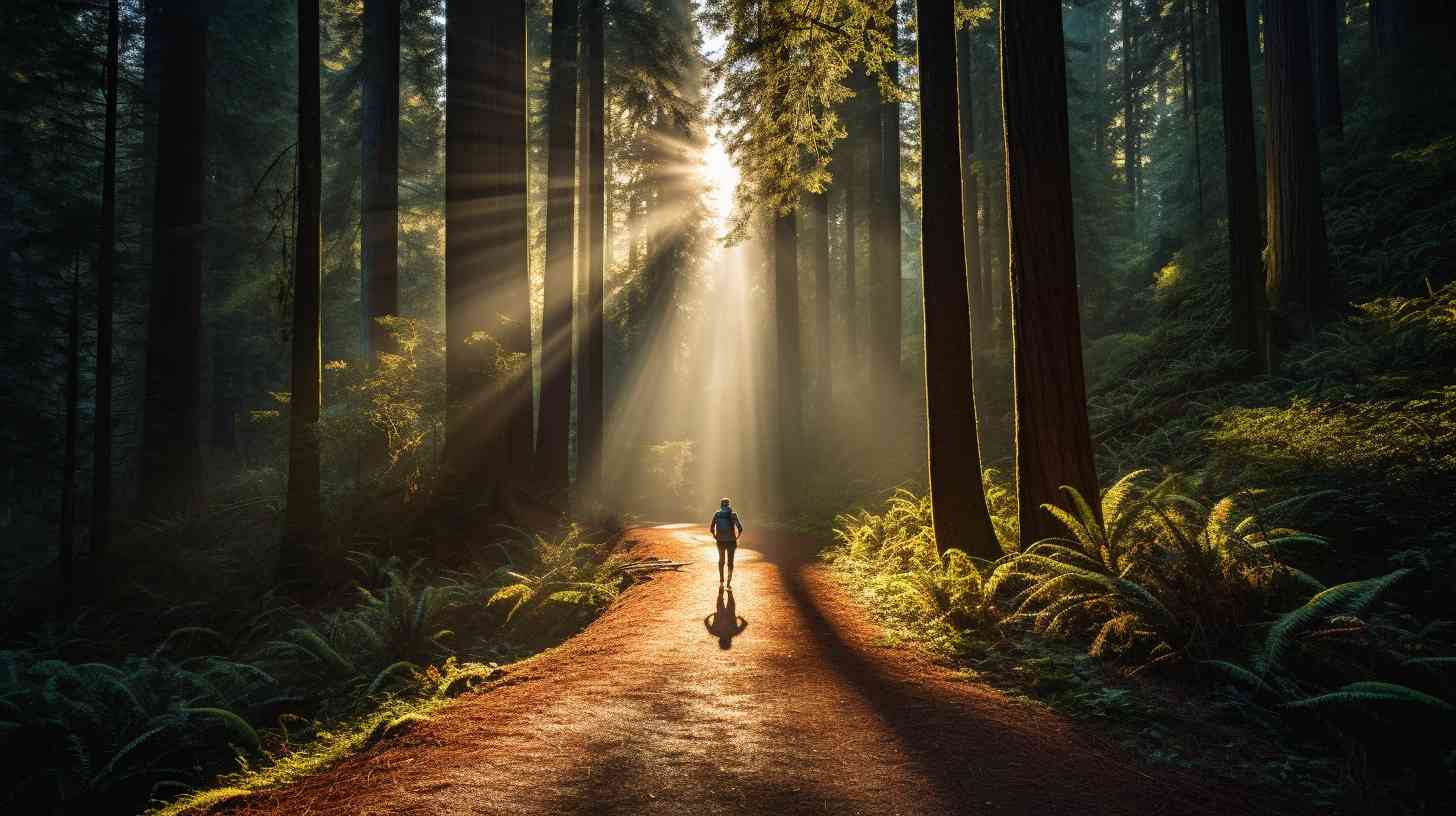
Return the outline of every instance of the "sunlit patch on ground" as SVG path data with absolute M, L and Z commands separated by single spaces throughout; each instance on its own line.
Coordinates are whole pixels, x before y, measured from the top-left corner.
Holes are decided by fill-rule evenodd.
M 672 524 L 664 524 L 655 526 L 653 529 L 666 530 L 679 530 L 690 529 L 696 527 L 701 527 L 702 525 L 690 523 L 674 523 Z

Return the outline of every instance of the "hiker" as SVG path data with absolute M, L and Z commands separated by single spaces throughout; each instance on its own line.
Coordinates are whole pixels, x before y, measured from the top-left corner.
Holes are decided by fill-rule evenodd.
M 718 637 L 720 649 L 730 649 L 732 638 L 742 633 L 749 623 L 736 613 L 736 606 L 731 589 L 720 586 L 718 593 L 715 612 L 704 618 L 704 625 L 708 632 Z
M 715 538 L 718 549 L 718 567 L 720 578 L 720 585 L 724 583 L 724 565 L 726 556 L 727 570 L 727 585 L 731 586 L 737 540 L 743 531 L 743 527 L 737 515 L 731 508 L 729 497 L 720 500 L 720 509 L 713 517 L 709 526 L 709 531 Z

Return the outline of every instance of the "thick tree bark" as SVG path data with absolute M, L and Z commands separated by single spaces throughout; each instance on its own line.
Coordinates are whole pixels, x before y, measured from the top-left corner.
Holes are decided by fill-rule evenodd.
M 526 188 L 525 8 L 523 0 L 507 0 L 489 4 L 460 4 L 447 15 L 446 182 L 446 302 L 447 456 L 462 484 L 477 490 L 487 479 L 497 487 L 519 478 L 531 466 L 532 436 L 531 350 L 527 251 Z M 481 333 L 495 339 L 510 368 L 499 372 L 482 354 Z
M 322 537 L 321 460 L 318 427 L 321 405 L 320 261 L 321 257 L 321 140 L 319 26 L 319 0 L 298 0 L 298 49 L 299 78 L 297 226 L 293 303 L 289 465 L 287 489 L 286 538 L 280 564 L 280 578 L 298 579 L 297 571 L 308 567 Z
M 1310 36 L 1314 82 L 1314 117 L 1317 130 L 1334 138 L 1339 139 L 1343 132 L 1343 105 L 1339 72 L 1339 18 L 1343 11 L 1343 0 L 1309 0 Z
M 798 469 L 802 435 L 802 387 L 798 272 L 797 263 L 797 219 L 794 211 L 774 218 L 774 257 L 775 320 L 777 340 L 777 400 L 780 464 L 784 485 L 792 484 Z
M 831 416 L 833 394 L 832 375 L 831 311 L 830 302 L 831 296 L 829 246 L 829 197 L 827 192 L 808 195 L 808 202 L 814 213 L 815 229 L 813 236 L 812 256 L 815 287 L 815 382 L 816 386 L 815 409 L 824 422 Z
M 573 260 L 574 246 L 573 217 L 576 148 L 577 32 L 578 9 L 576 0 L 555 0 L 552 7 L 551 57 L 547 104 L 548 150 L 546 221 L 546 261 L 543 297 L 542 381 L 538 428 L 538 461 L 542 478 L 551 486 L 566 487 L 569 481 L 569 442 L 571 413 Z
M 924 353 L 930 489 L 937 546 L 941 553 L 955 547 L 975 556 L 994 560 L 1002 554 L 994 533 L 982 488 L 974 397 L 970 307 L 962 213 L 964 189 L 961 183 L 962 162 L 971 124 L 957 113 L 958 77 L 953 0 L 920 0 L 918 27 L 922 145 L 922 296 L 924 312 Z M 975 229 L 973 216 L 965 230 Z
M 1290 341 L 1310 335 L 1315 317 L 1331 304 L 1326 235 L 1322 205 L 1317 134 L 1314 126 L 1308 20 L 1304 2 L 1275 2 L 1268 6 L 1265 21 L 1267 41 L 1265 57 L 1268 129 L 1267 133 L 1266 166 L 1268 239 L 1266 293 L 1272 321 L 1269 368 L 1276 369 L 1275 353 Z
M 107 60 L 105 74 L 106 107 L 102 174 L 102 201 L 97 270 L 97 334 L 94 409 L 92 494 L 92 513 L 90 537 L 90 560 L 98 565 L 105 557 L 110 545 L 113 414 L 113 342 L 116 198 L 116 173 L 119 43 L 119 0 L 108 0 Z
M 974 350 L 979 353 L 989 350 L 991 343 L 993 312 L 990 300 L 990 275 L 984 272 L 980 264 L 981 244 L 978 211 L 980 198 L 976 163 L 976 125 L 974 115 L 972 69 L 973 50 L 969 28 L 956 32 L 957 58 L 957 96 L 959 107 L 959 139 L 961 186 L 961 202 L 964 226 L 964 265 L 972 307 L 971 330 Z
M 155 200 L 153 264 L 149 303 L 141 472 L 142 506 L 148 513 L 173 513 L 198 507 L 202 497 L 202 462 L 200 438 L 201 376 L 201 306 L 206 224 L 207 19 L 199 4 L 173 0 L 160 7 L 159 29 L 162 70 L 158 120 L 158 155 Z
M 1257 372 L 1264 369 L 1259 330 L 1264 310 L 1261 257 L 1263 245 L 1259 222 L 1259 196 L 1256 164 L 1254 119 L 1244 0 L 1220 0 L 1219 13 L 1223 116 L 1227 197 L 1227 226 L 1229 242 L 1231 315 L 1230 338 L 1233 347 L 1247 354 L 1251 368 Z
M 871 246 L 871 329 L 874 342 L 872 372 L 877 379 L 873 391 L 885 412 L 882 416 L 887 419 L 902 385 L 900 366 L 902 338 L 901 249 L 900 151 L 901 141 L 900 100 L 882 97 L 879 113 L 879 161 L 876 167 L 878 174 L 871 182 L 876 185 Z M 898 1 L 890 5 L 891 25 L 886 34 L 894 41 L 899 37 Z M 884 65 L 890 81 L 898 84 L 899 69 L 897 60 Z
M 1123 123 L 1124 129 L 1124 179 L 1131 221 L 1135 224 L 1140 189 L 1139 116 L 1134 72 L 1136 41 L 1134 34 L 1134 12 L 1131 0 L 1121 0 L 1122 66 Z
M 1096 512 L 1099 507 L 1098 485 L 1089 430 L 1080 340 L 1063 35 L 1060 0 L 1002 0 L 1000 34 L 1008 198 L 1016 431 L 1016 465 L 1021 547 L 1062 532 L 1041 505 L 1060 503 L 1063 484 L 1080 492 Z
M 589 484 L 600 484 L 605 419 L 604 280 L 606 237 L 605 140 L 604 136 L 605 114 L 604 26 L 602 0 L 585 0 L 583 57 L 586 80 L 589 165 L 583 197 L 583 218 L 589 257 L 586 279 L 585 341 L 578 373 L 578 474 L 586 473 Z
M 399 313 L 398 280 L 398 232 L 400 5 L 397 0 L 365 0 L 363 9 L 362 156 L 361 188 L 362 208 L 361 260 L 363 315 L 361 338 L 365 363 L 372 365 L 380 352 L 393 351 L 388 332 L 376 319 Z

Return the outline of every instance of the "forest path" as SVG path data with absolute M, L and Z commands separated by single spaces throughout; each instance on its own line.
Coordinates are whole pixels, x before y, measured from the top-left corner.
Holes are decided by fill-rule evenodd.
M 880 629 L 823 568 L 807 560 L 812 541 L 776 532 L 750 532 L 738 549 L 733 608 L 708 624 L 742 617 L 748 624 L 724 649 L 704 621 L 719 610 L 715 547 L 700 524 L 642 528 L 628 534 L 634 553 L 694 562 L 681 573 L 664 573 L 626 593 L 618 605 L 560 648 L 511 669 L 507 677 L 487 690 L 462 697 L 415 730 L 305 781 L 228 803 L 228 812 L 253 814 L 691 814 L 1148 814 L 1237 814 L 1255 809 L 1229 791 L 1209 790 L 1184 776 L 1142 770 L 1110 750 L 1096 747 L 1065 720 L 955 675 L 912 647 L 884 647 Z

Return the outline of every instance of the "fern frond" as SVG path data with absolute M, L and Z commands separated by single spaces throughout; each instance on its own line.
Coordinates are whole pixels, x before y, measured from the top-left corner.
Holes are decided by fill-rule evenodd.
M 1280 661 L 1291 645 L 1294 637 L 1317 621 L 1336 615 L 1358 615 L 1375 602 L 1394 585 L 1411 573 L 1410 569 L 1400 569 L 1384 576 L 1341 584 L 1318 593 L 1302 606 L 1280 617 L 1270 629 L 1261 652 L 1254 657 L 1255 668 L 1261 675 L 1277 669 Z

